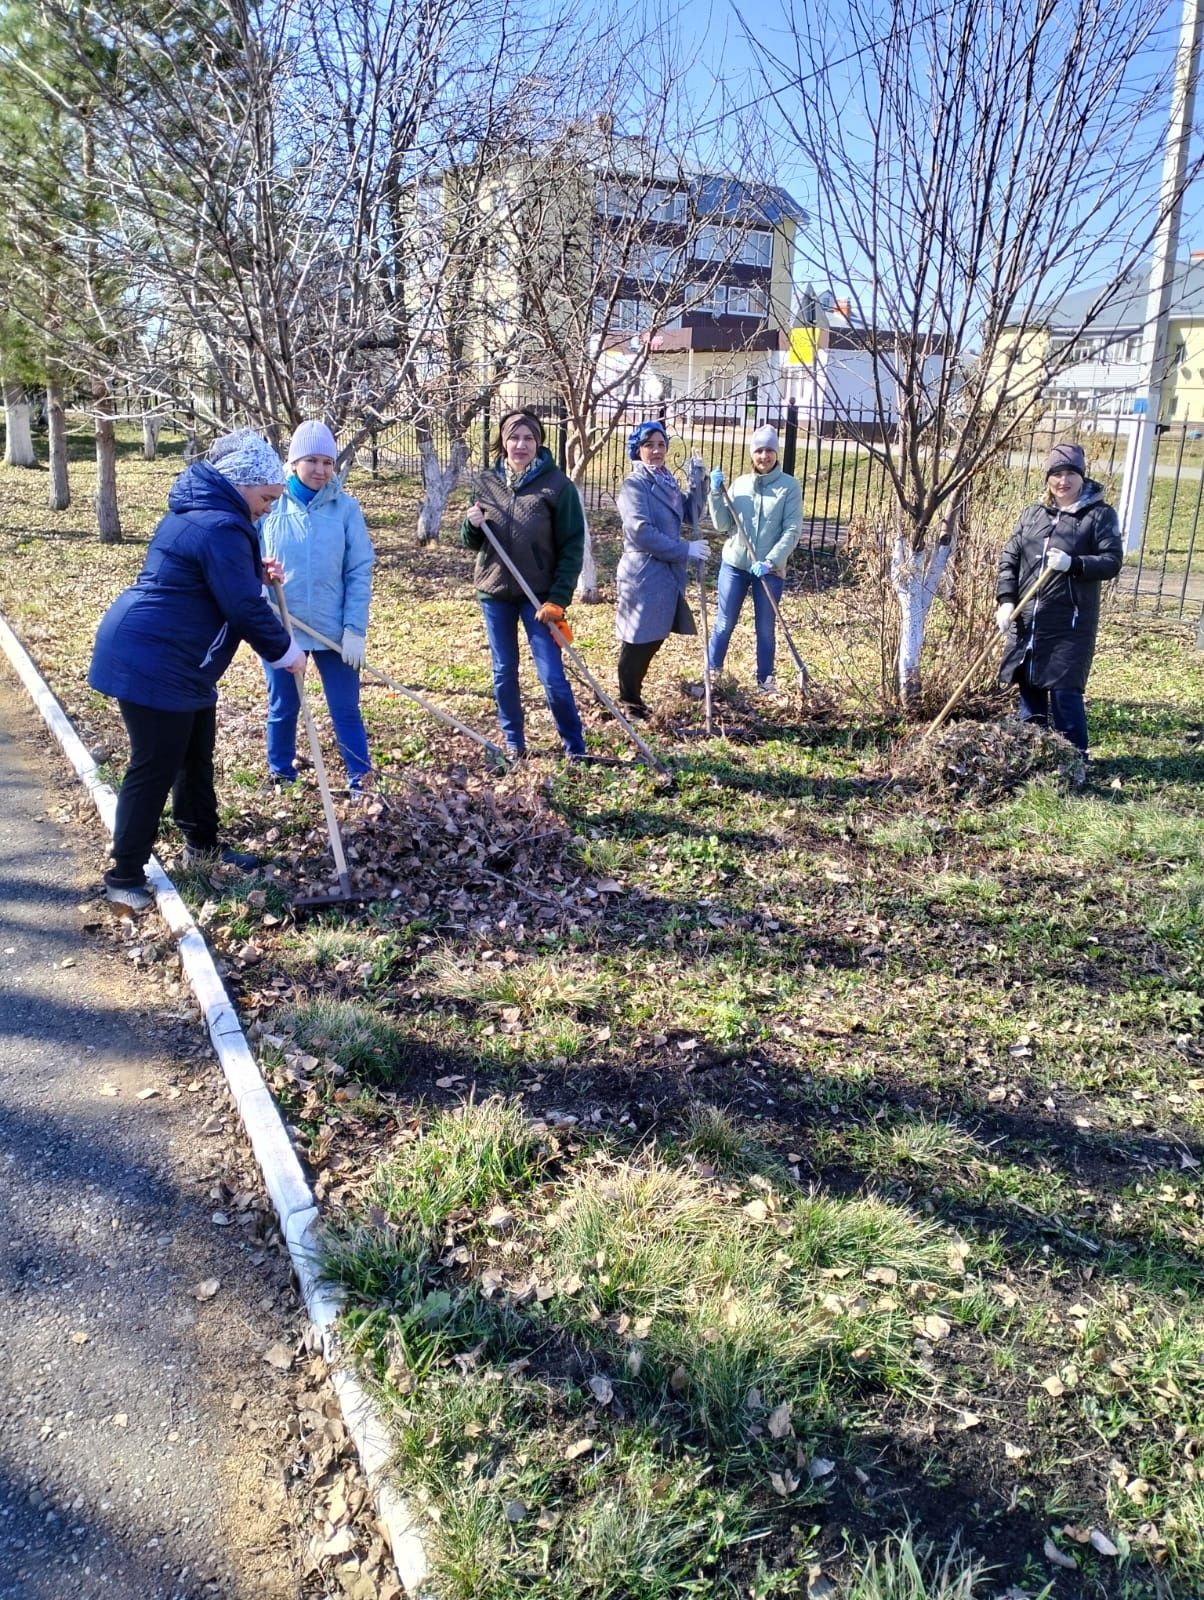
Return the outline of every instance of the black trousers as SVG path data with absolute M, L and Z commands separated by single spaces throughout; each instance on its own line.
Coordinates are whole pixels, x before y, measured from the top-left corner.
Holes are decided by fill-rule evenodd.
M 118 797 L 113 846 L 114 867 L 105 877 L 112 887 L 129 887 L 144 884 L 146 863 L 152 853 L 167 798 L 171 795 L 174 821 L 187 842 L 200 849 L 212 849 L 218 840 L 218 816 L 213 763 L 216 728 L 216 708 L 182 712 L 159 710 L 124 701 L 118 702 L 132 748 L 130 762 Z
M 664 643 L 662 639 L 645 643 L 621 643 L 618 655 L 617 674 L 620 702 L 625 705 L 642 707 L 642 687 L 651 663 L 656 654 Z

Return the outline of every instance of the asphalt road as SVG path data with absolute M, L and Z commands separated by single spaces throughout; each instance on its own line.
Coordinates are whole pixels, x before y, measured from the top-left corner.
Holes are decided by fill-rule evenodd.
M 6 669 L 0 668 L 0 1600 L 182 1600 L 296 1595 L 296 1563 L 278 1547 L 284 1495 L 270 1458 L 281 1435 L 282 1377 L 264 1362 L 264 1350 L 296 1333 L 286 1268 L 245 1199 L 221 1212 L 222 1139 L 205 1130 L 226 1109 L 198 1026 L 182 998 L 165 1014 L 162 976 L 140 969 L 131 955 L 139 940 L 155 936 L 155 917 L 136 932 L 115 933 L 95 896 L 100 866 L 95 839 L 81 839 L 68 818 L 77 794 Z

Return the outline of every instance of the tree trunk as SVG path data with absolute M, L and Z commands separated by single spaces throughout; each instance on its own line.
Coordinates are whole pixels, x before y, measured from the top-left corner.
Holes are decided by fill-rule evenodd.
M 37 464 L 32 440 L 31 409 L 24 386 L 18 383 L 4 381 L 3 392 L 6 422 L 5 464 L 16 467 L 33 468 Z
M 898 686 L 901 705 L 907 717 L 916 717 L 921 710 L 921 654 L 929 611 L 949 557 L 951 545 L 941 541 L 931 552 L 924 547 L 914 548 L 905 535 L 899 535 L 892 552 L 891 571 L 892 585 L 899 604 L 901 621 L 898 660 Z
M 115 438 L 115 427 L 113 419 L 113 399 L 104 380 L 94 380 L 96 462 L 97 466 L 96 510 L 97 526 L 100 542 L 108 544 L 120 542 L 122 537 L 118 507 Z
M 585 528 L 584 553 L 582 567 L 573 597 L 582 604 L 598 604 L 601 598 L 599 586 L 596 560 L 593 547 L 591 530 L 580 484 L 575 484 L 581 504 L 582 515 Z
M 143 440 L 143 455 L 145 460 L 152 461 L 156 458 L 157 450 L 162 423 L 162 416 L 152 411 L 144 411 L 142 418 Z
M 457 484 L 468 458 L 468 446 L 464 440 L 453 440 L 450 461 L 446 468 L 441 467 L 433 441 L 428 432 L 420 428 L 418 432 L 418 445 L 423 486 L 423 497 L 418 511 L 417 534 L 419 545 L 425 545 L 435 541 L 438 537 L 447 500 Z
M 71 498 L 68 459 L 64 393 L 61 379 L 50 378 L 46 387 L 46 401 L 50 479 L 48 497 L 49 508 L 55 512 L 69 509 Z
M 583 604 L 599 604 L 601 597 L 591 529 L 585 507 L 584 480 L 592 458 L 588 445 L 590 434 L 589 422 L 582 419 L 570 409 L 566 445 L 566 462 L 568 474 L 579 495 L 585 527 L 583 566 L 574 593 L 574 599 Z

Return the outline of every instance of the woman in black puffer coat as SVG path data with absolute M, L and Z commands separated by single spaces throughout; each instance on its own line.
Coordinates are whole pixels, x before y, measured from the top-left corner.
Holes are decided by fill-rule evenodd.
M 1102 585 L 1119 574 L 1124 551 L 1115 510 L 1105 503 L 1101 485 L 1087 478 L 1084 451 L 1076 444 L 1060 444 L 1046 457 L 1046 499 L 1024 511 L 1000 558 L 997 588 L 999 629 L 1011 636 L 1000 670 L 1001 681 L 1018 685 L 1021 719 L 1052 727 L 1085 754 L 1089 747 L 1084 692 L 1095 649 L 1100 614 Z M 1033 600 L 1016 615 L 1017 600 L 1047 567 L 1052 573 Z

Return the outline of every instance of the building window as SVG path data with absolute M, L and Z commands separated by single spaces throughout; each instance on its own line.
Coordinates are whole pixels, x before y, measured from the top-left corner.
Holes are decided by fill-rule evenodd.
M 764 317 L 768 310 L 768 297 L 764 288 L 759 286 L 735 285 L 728 285 L 726 291 L 726 310 L 728 315 L 738 315 Z
M 611 303 L 605 298 L 596 298 L 593 305 L 593 322 L 595 330 L 613 333 L 638 331 L 641 326 L 641 302 L 634 298 L 620 298 Z
M 727 261 L 748 265 L 767 267 L 771 265 L 773 249 L 773 233 L 761 230 L 742 230 L 709 226 L 700 230 L 694 246 L 695 258 L 706 261 Z

